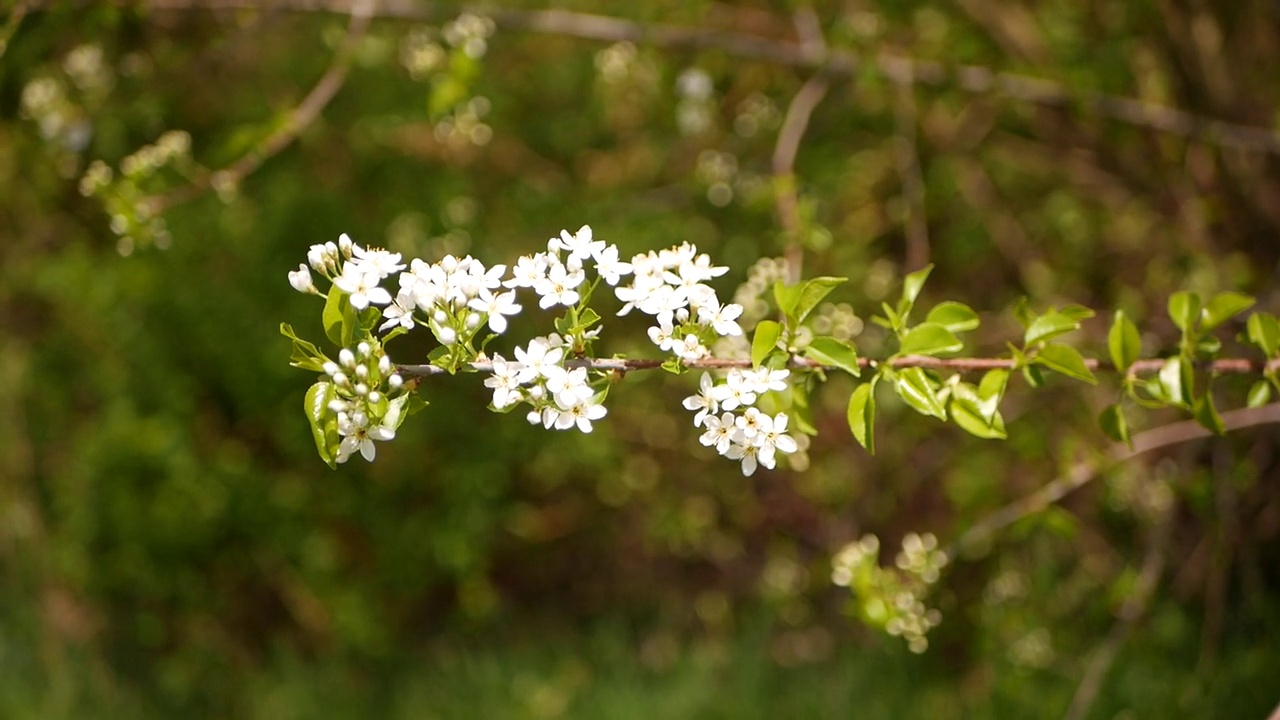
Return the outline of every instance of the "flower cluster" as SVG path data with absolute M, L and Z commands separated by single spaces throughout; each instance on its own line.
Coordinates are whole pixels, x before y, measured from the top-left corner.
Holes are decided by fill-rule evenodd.
M 941 622 L 940 611 L 925 606 L 922 598 L 939 578 L 941 569 L 946 565 L 947 555 L 937 547 L 936 537 L 931 534 L 908 533 L 902 540 L 902 550 L 895 559 L 896 570 L 879 566 L 880 543 L 876 535 L 867 535 L 841 549 L 832 559 L 832 581 L 835 585 L 850 588 L 855 596 L 853 608 L 867 622 L 881 626 L 891 635 L 904 637 L 912 653 L 923 653 L 928 647 L 927 633 Z
M 406 267 L 400 254 L 356 245 L 345 233 L 336 241 L 311 246 L 306 262 L 288 274 L 291 286 L 302 293 L 324 295 L 315 285 L 314 272 L 333 283 L 326 308 L 326 329 L 359 342 L 354 351 L 345 348 L 336 363 L 320 357 L 334 395 L 326 408 L 337 416 L 338 448 L 330 455 L 341 463 L 357 451 L 369 460 L 375 456 L 373 441 L 393 438 L 404 404 L 396 405 L 404 384 L 382 349 L 385 341 L 425 324 L 442 346 L 431 354 L 433 364 L 452 373 L 488 359 L 491 372 L 484 385 L 493 390 L 492 410 L 508 413 L 524 403 L 528 422 L 553 429 L 593 432 L 593 422 L 608 414 L 603 404 L 612 376 L 591 366 L 592 348 L 600 333 L 599 316 L 587 304 L 601 282 L 613 287 L 624 316 L 634 309 L 655 319 L 648 336 L 659 349 L 670 354 L 671 370 L 709 356 L 708 346 L 721 339 L 742 337 L 742 305 L 721 302 L 707 282 L 727 272 L 690 243 L 621 260 L 617 246 L 595 239 L 590 226 L 571 233 L 564 231 L 548 240 L 545 250 L 519 258 L 515 264 L 487 267 L 475 258 L 447 256 L 434 264 L 413 258 Z M 752 475 L 758 467 L 775 468 L 777 453 L 797 453 L 798 442 L 787 433 L 789 419 L 785 413 L 769 414 L 754 406 L 759 396 L 788 389 L 788 370 L 730 370 L 718 385 L 704 373 L 700 393 L 683 403 L 696 413 L 694 425 L 704 429 L 701 442 L 740 462 L 744 475 Z M 516 293 L 532 290 L 541 309 L 563 311 L 555 332 L 514 348 L 514 358 L 483 352 L 489 341 L 506 332 L 509 317 L 522 311 Z M 394 295 L 381 285 L 394 274 L 398 287 Z M 338 322 L 351 332 L 331 329 Z
M 345 348 L 340 351 L 338 362 L 326 362 L 322 368 L 334 387 L 334 397 L 327 405 L 328 411 L 336 413 L 337 431 L 341 439 L 335 460 L 341 464 L 358 451 L 368 461 L 374 461 L 376 450 L 373 440 L 384 441 L 393 439 L 400 421 L 407 396 L 402 392 L 404 384 L 401 376 L 395 372 L 390 360 L 379 346 L 360 341 L 355 351 Z
M 694 425 L 706 429 L 699 441 L 705 446 L 713 447 L 722 455 L 733 460 L 740 460 L 744 477 L 752 475 L 760 464 L 772 470 L 776 463 L 776 452 L 795 453 L 799 447 L 795 439 L 786 433 L 790 418 L 783 411 L 771 416 L 754 406 L 758 398 L 766 393 L 786 390 L 789 370 L 761 368 L 752 370 L 730 370 L 722 383 L 715 383 L 707 372 L 701 376 L 699 393 L 686 398 L 683 403 L 686 409 L 695 412 Z

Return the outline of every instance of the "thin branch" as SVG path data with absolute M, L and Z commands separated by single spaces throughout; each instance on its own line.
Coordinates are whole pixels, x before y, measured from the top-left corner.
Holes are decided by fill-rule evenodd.
M 1150 534 L 1148 545 L 1137 580 L 1132 591 L 1120 608 L 1117 619 L 1106 639 L 1092 656 L 1065 716 L 1065 720 L 1084 720 L 1088 715 L 1120 648 L 1138 622 L 1146 613 L 1166 564 L 1167 556 L 1165 552 L 1173 525 L 1172 505 L 1160 513 Z
M 951 65 L 884 52 L 864 57 L 850 51 L 834 50 L 817 59 L 796 43 L 719 30 L 637 22 L 618 18 L 558 10 L 485 10 L 499 28 L 573 37 L 608 42 L 626 41 L 666 48 L 692 50 L 715 49 L 734 56 L 802 69 L 823 70 L 830 76 L 852 76 L 866 65 L 889 77 L 910 77 L 913 82 L 933 86 L 949 86 L 976 93 L 987 93 L 1051 108 L 1081 107 L 1105 118 L 1183 138 L 1194 138 L 1239 150 L 1280 155 L 1280 131 L 1230 122 L 1124 96 L 1076 91 L 1059 82 L 973 65 Z M 347 13 L 354 0 L 147 0 L 144 6 L 154 10 L 286 10 L 300 12 Z M 431 22 L 453 17 L 460 11 L 456 6 L 410 0 L 383 0 L 375 16 L 380 19 Z
M 267 160 L 282 151 L 315 121 L 345 82 L 355 52 L 375 14 L 377 0 L 357 0 L 350 4 L 350 18 L 345 36 L 326 71 L 301 103 L 290 112 L 282 125 L 228 167 L 215 171 L 207 171 L 193 179 L 190 183 L 144 201 L 147 210 L 152 214 L 158 214 L 171 207 L 196 199 L 211 190 L 234 187 L 255 171 Z
M 930 248 L 925 203 L 926 188 L 920 163 L 917 140 L 917 114 L 914 85 L 910 77 L 896 84 L 896 95 L 894 111 L 897 135 L 894 139 L 896 164 L 902 183 L 906 214 L 904 226 L 906 242 L 906 270 L 915 271 L 929 263 Z
M 959 551 L 986 541 L 997 532 L 1026 517 L 1041 511 L 1094 479 L 1101 470 L 1150 451 L 1211 436 L 1210 432 L 1193 420 L 1186 420 L 1162 426 L 1136 434 L 1132 437 L 1133 449 L 1119 444 L 1101 458 L 1085 460 L 1078 463 L 1065 475 L 1054 480 L 1035 492 L 1016 501 L 987 516 L 960 536 L 945 551 L 949 557 L 955 557 Z M 1280 423 L 1280 402 L 1267 405 L 1224 412 L 1221 416 L 1224 428 L 1229 431 L 1263 424 Z
M 860 368 L 874 368 L 884 364 L 896 368 L 916 367 L 963 372 L 1003 369 L 1010 370 L 1016 369 L 1014 360 L 1005 358 L 938 358 L 912 355 L 880 361 L 859 357 L 858 362 Z M 576 358 L 565 361 L 566 367 L 619 373 L 660 368 L 666 360 L 647 358 Z M 1242 358 L 1225 358 L 1202 364 L 1202 369 L 1221 374 L 1260 373 L 1267 371 L 1280 371 L 1280 360 L 1265 362 Z M 750 359 L 706 358 L 684 362 L 684 367 L 692 369 L 746 369 L 754 367 Z M 408 377 L 425 377 L 449 373 L 436 365 L 403 364 L 397 366 L 397 372 Z M 1134 374 L 1159 371 L 1165 361 L 1156 359 L 1135 361 L 1128 372 Z M 834 369 L 807 358 L 792 357 L 788 363 L 789 368 L 799 370 Z M 1090 358 L 1083 360 L 1088 368 L 1101 371 L 1115 370 L 1111 364 Z M 492 372 L 494 364 L 486 359 L 469 364 L 472 370 L 480 372 Z M 1135 446 L 1140 446 L 1137 439 L 1144 434 L 1134 436 Z

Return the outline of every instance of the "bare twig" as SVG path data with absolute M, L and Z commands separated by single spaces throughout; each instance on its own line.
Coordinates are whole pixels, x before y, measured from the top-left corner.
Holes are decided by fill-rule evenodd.
M 958 552 L 988 540 L 997 532 L 1026 517 L 1041 511 L 1092 480 L 1104 468 L 1153 450 L 1211 436 L 1211 433 L 1193 420 L 1186 420 L 1162 426 L 1136 434 L 1132 437 L 1133 449 L 1119 444 L 1101 458 L 1084 460 L 1078 463 L 1065 475 L 1054 480 L 1035 492 L 1011 503 L 989 515 L 966 531 L 945 550 L 948 556 L 955 557 Z M 1280 402 L 1259 407 L 1222 412 L 1221 418 L 1225 429 L 1229 431 L 1263 424 L 1280 423 Z
M 146 209 L 152 214 L 158 214 L 171 207 L 193 200 L 211 190 L 236 186 L 268 159 L 279 153 L 313 123 L 345 82 L 353 56 L 376 11 L 376 0 L 356 0 L 350 4 L 350 18 L 345 36 L 326 71 L 301 103 L 291 111 L 281 126 L 226 168 L 215 171 L 206 171 L 187 184 L 146 200 Z
M 814 57 L 795 43 L 712 29 L 640 23 L 624 19 L 558 10 L 494 10 L 485 13 L 501 28 L 583 38 L 607 42 L 627 41 L 674 49 L 715 49 L 731 55 L 795 68 L 822 69 L 830 76 L 851 76 L 866 64 L 886 75 L 901 74 L 907 66 L 913 82 L 933 86 L 949 86 L 976 93 L 989 93 L 1015 100 L 1054 108 L 1081 107 L 1105 118 L 1175 136 L 1201 139 L 1217 145 L 1250 152 L 1280 154 L 1280 131 L 1229 122 L 1128 97 L 1077 91 L 1060 82 L 973 65 L 954 66 L 884 52 L 864 57 L 849 51 L 833 50 L 823 58 Z M 305 12 L 348 13 L 354 0 L 147 0 L 145 6 L 155 10 L 225 10 L 266 9 Z M 458 14 L 457 6 L 411 0 L 383 0 L 375 17 L 392 20 L 438 21 Z
M 916 367 L 964 372 L 1015 368 L 1015 361 L 1007 358 L 938 358 L 912 355 L 881 361 L 859 358 L 859 367 L 873 368 L 883 364 L 896 368 Z M 661 368 L 665 360 L 645 358 L 579 358 L 565 361 L 567 367 L 620 373 Z M 1217 373 L 1261 373 L 1267 370 L 1280 370 L 1280 359 L 1268 363 L 1240 358 L 1224 358 L 1205 364 L 1205 369 Z M 745 369 L 753 366 L 750 359 L 707 358 L 684 362 L 685 367 L 693 369 Z M 398 372 L 408 377 L 424 377 L 449 373 L 445 369 L 432 365 L 403 364 L 398 366 Z M 1156 372 L 1160 369 L 1164 360 L 1140 360 L 1131 365 L 1130 373 Z M 791 369 L 807 369 L 830 368 L 808 358 L 792 357 L 788 364 Z M 1091 358 L 1083 362 L 1093 370 L 1114 370 L 1113 366 Z M 472 370 L 480 372 L 492 372 L 493 364 L 485 360 L 469 364 Z M 1155 430 L 1134 436 L 1135 447 L 1142 447 L 1137 440 Z M 1227 413 L 1222 418 L 1226 422 Z
M 1135 586 L 1120 608 L 1117 619 L 1106 639 L 1093 654 L 1065 716 L 1065 720 L 1085 720 L 1121 646 L 1148 608 L 1166 564 L 1165 549 L 1171 534 L 1173 511 L 1171 506 L 1161 511 L 1150 534 L 1148 545 Z

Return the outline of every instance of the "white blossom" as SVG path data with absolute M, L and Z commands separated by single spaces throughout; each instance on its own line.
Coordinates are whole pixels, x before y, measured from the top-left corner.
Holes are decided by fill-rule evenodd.
M 548 377 L 557 370 L 563 371 L 559 364 L 564 355 L 564 349 L 559 347 L 551 348 L 545 339 L 537 338 L 531 341 L 526 349 L 516 348 L 515 355 L 521 366 L 518 378 L 520 383 L 530 383 L 541 377 Z
M 344 267 L 343 274 L 334 279 L 333 283 L 341 290 L 350 294 L 349 300 L 352 306 L 358 310 L 363 310 L 371 304 L 385 305 L 391 303 L 392 299 L 388 291 L 378 286 L 382 278 L 376 273 L 361 271 L 358 266 L 352 263 Z
M 504 333 L 507 328 L 507 319 L 503 316 L 518 314 L 522 307 L 515 302 L 516 294 L 514 290 L 494 295 L 490 289 L 481 287 L 479 296 L 473 299 L 468 303 L 468 307 L 487 315 L 489 328 L 494 332 L 500 334 Z
M 484 385 L 494 390 L 493 405 L 495 409 L 502 409 L 519 402 L 522 398 L 522 392 L 520 388 L 518 379 L 521 368 L 519 363 L 506 361 L 500 354 L 495 354 L 492 363 L 493 370 L 490 376 L 485 380 Z
M 300 264 L 298 271 L 292 271 L 288 273 L 288 279 L 291 286 L 298 292 L 312 294 L 320 294 L 315 286 L 309 269 L 306 264 Z
M 726 455 L 733 440 L 738 433 L 735 415 L 727 412 L 718 417 L 712 413 L 705 418 L 705 426 L 706 430 L 700 438 L 701 444 L 705 446 L 714 446 L 719 454 Z
M 713 394 L 714 383 L 710 375 L 704 372 L 700 378 L 699 393 L 688 397 L 683 400 L 683 407 L 690 411 L 696 411 L 694 418 L 694 427 L 701 426 L 709 414 L 714 415 L 718 410 L 718 404 Z
M 539 305 L 544 309 L 549 308 L 557 304 L 570 307 L 577 303 L 580 297 L 577 289 L 586 277 L 579 271 L 570 271 L 562 264 L 554 264 L 550 269 L 546 277 L 535 282 L 533 288 L 541 298 Z

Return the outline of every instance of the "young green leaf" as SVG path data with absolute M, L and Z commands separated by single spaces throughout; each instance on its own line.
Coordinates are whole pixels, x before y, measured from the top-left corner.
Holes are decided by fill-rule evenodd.
M 902 338 L 899 354 L 904 355 L 925 355 L 932 356 L 945 353 L 959 352 L 963 347 L 963 343 L 952 332 L 942 325 L 931 322 L 925 322 L 913 328 Z
M 1194 404 L 1194 419 L 1202 426 L 1216 435 L 1224 435 L 1225 427 L 1214 405 L 1211 393 L 1207 390 Z
M 807 435 L 814 436 L 818 434 L 812 412 L 809 392 L 806 383 L 802 382 L 791 385 L 792 406 L 790 415 L 794 422 L 794 429 Z
M 1087 366 L 1078 350 L 1070 346 L 1059 343 L 1049 343 L 1040 349 L 1033 361 L 1054 371 L 1091 384 L 1096 384 L 1097 380 Z
M 806 356 L 822 364 L 839 368 L 848 372 L 855 377 L 859 376 L 861 371 L 855 349 L 850 343 L 833 337 L 825 336 L 820 336 L 813 339 L 805 351 Z
M 757 325 L 753 339 L 751 354 L 753 366 L 759 367 L 767 355 L 774 350 L 781 335 L 781 325 L 775 321 L 763 320 Z
M 1114 441 L 1126 443 L 1132 450 L 1133 446 L 1126 419 L 1121 407 L 1118 403 L 1106 407 L 1099 417 L 1099 424 L 1104 433 Z
M 801 289 L 800 285 L 787 286 L 780 280 L 774 283 L 774 297 L 780 311 L 791 323 L 797 323 L 796 314 L 796 309 L 800 299 Z
M 1123 310 L 1117 310 L 1114 317 L 1113 323 L 1108 335 L 1108 347 L 1112 361 L 1118 371 L 1125 372 L 1140 357 L 1141 347 L 1141 340 L 1137 329 L 1133 322 L 1124 314 Z
M 1184 365 L 1182 357 L 1171 357 L 1164 363 L 1156 378 L 1156 385 L 1159 389 L 1157 396 L 1171 404 L 1185 407 L 1189 405 L 1188 399 L 1191 395 L 1191 388 L 1184 385 L 1184 381 L 1190 373 L 1184 371 Z
M 321 353 L 315 345 L 297 337 L 290 325 L 286 323 L 280 323 L 280 333 L 292 341 L 291 366 L 315 372 L 323 372 L 323 363 L 329 359 Z
M 858 385 L 854 390 L 851 396 L 847 413 L 847 419 L 853 436 L 869 453 L 874 455 L 874 437 L 875 407 L 874 390 L 878 376 L 869 382 Z
M 1268 381 L 1264 379 L 1254 383 L 1251 387 L 1247 397 L 1247 406 L 1251 408 L 1259 407 L 1266 404 L 1270 400 L 1271 392 L 1271 387 Z
M 1065 313 L 1052 307 L 1044 314 L 1034 319 L 1027 328 L 1024 337 L 1024 345 L 1029 347 L 1034 344 L 1046 341 L 1059 335 L 1075 330 L 1080 327 L 1081 319 L 1078 313 Z
M 942 326 L 953 333 L 973 330 L 979 327 L 980 319 L 976 312 L 964 304 L 953 301 L 945 301 L 932 308 L 926 318 L 926 322 L 931 322 Z
M 949 406 L 950 416 L 957 426 L 975 436 L 984 439 L 1007 439 L 1007 432 L 1001 417 L 997 412 L 990 423 L 982 417 L 980 411 L 971 398 L 953 394 Z
M 334 285 L 329 291 L 322 314 L 322 320 L 326 336 L 336 345 L 345 346 L 343 339 L 343 320 L 346 308 L 350 307 L 347 294 Z
M 836 287 L 848 281 L 845 277 L 817 277 L 800 284 L 797 298 L 793 308 L 793 312 L 787 315 L 794 315 L 795 323 L 802 323 L 806 318 L 829 293 Z
M 1255 298 L 1236 292 L 1224 292 L 1216 295 L 1206 304 L 1202 312 L 1202 327 L 1206 330 L 1210 330 L 1251 307 L 1255 304 Z
M 1280 321 L 1273 315 L 1263 312 L 1254 312 L 1247 321 L 1247 338 L 1261 349 L 1265 357 L 1272 358 L 1280 354 Z
M 334 399 L 335 391 L 333 383 L 323 381 L 315 383 L 304 396 L 304 410 L 310 425 L 319 456 L 330 467 L 336 469 L 336 459 L 339 440 L 336 414 L 329 410 L 328 405 Z
M 921 367 L 904 368 L 898 372 L 895 382 L 895 387 L 898 393 L 907 404 L 922 414 L 934 416 L 943 421 L 947 419 L 946 411 L 937 394 L 937 388 Z
M 902 298 L 909 308 L 914 303 L 934 266 L 930 264 L 923 268 L 907 275 L 904 279 Z
M 1181 291 L 1172 295 L 1168 302 L 1168 312 L 1175 325 L 1185 334 L 1192 329 L 1200 313 L 1200 298 L 1195 292 Z

